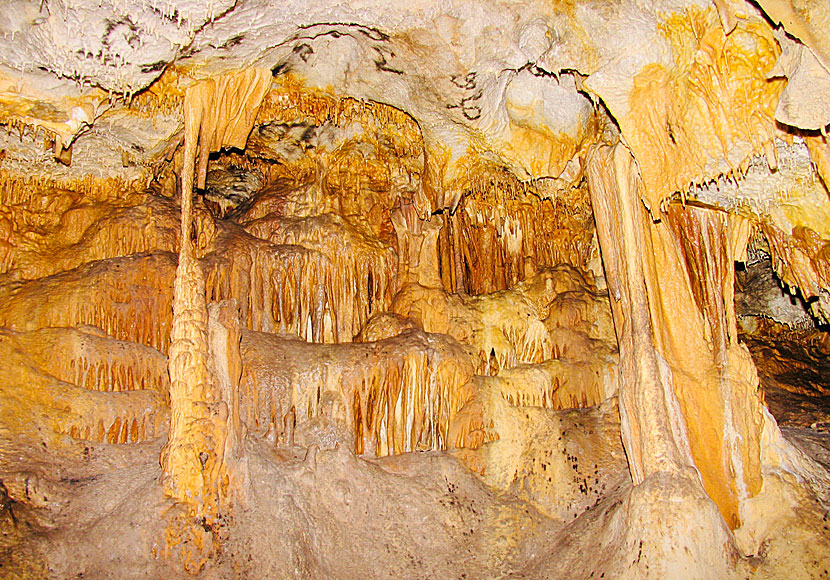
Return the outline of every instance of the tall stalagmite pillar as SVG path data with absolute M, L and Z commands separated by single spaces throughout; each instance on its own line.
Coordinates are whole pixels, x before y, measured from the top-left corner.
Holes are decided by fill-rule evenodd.
M 761 486 L 760 445 L 762 414 L 757 389 L 758 380 L 748 350 L 738 342 L 733 300 L 734 262 L 744 255 L 750 230 L 748 221 L 713 209 L 671 206 L 657 219 L 651 219 L 637 195 L 637 171 L 629 151 L 621 145 L 595 149 L 588 169 L 598 231 L 620 345 L 624 382 L 620 397 L 625 443 L 635 483 L 639 483 L 650 471 L 662 469 L 667 462 L 696 466 L 708 495 L 716 502 L 726 522 L 734 529 L 740 526 L 739 502 L 758 493 Z
M 168 495 L 184 505 L 193 517 L 209 527 L 219 513 L 220 502 L 228 477 L 225 458 L 228 438 L 238 432 L 232 393 L 228 393 L 227 367 L 217 374 L 209 344 L 209 320 L 204 277 L 192 244 L 192 196 L 194 173 L 200 188 L 204 186 L 209 153 L 225 146 L 244 148 L 262 100 L 271 83 L 270 70 L 251 69 L 198 83 L 187 90 L 184 103 L 185 130 L 184 165 L 182 173 L 181 242 L 174 289 L 173 318 L 169 356 L 171 419 L 169 439 L 161 454 L 164 488 Z M 185 563 L 188 568 L 199 569 L 204 559 L 189 557 Z M 214 353 L 222 361 L 229 357 L 225 353 Z
M 637 196 L 638 178 L 636 167 L 628 149 L 619 144 L 613 147 L 602 146 L 593 150 L 588 165 L 588 177 L 597 230 L 619 345 L 622 383 L 620 390 L 620 406 L 622 435 L 634 483 L 639 484 L 650 474 L 663 471 L 672 473 L 688 462 L 686 437 L 680 428 L 683 421 L 671 414 L 676 408 L 674 394 L 666 389 L 662 376 L 664 363 L 654 349 L 645 266 L 645 239 L 641 214 L 644 210 Z

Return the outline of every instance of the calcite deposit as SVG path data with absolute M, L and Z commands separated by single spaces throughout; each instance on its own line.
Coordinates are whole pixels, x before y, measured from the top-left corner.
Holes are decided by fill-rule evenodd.
M 13 0 L 0 14 L 0 256 L 0 578 L 128 578 L 807 579 L 827 577 L 830 566 L 830 333 L 830 62 L 829 9 L 820 0 L 633 0 L 389 2 L 368 1 Z

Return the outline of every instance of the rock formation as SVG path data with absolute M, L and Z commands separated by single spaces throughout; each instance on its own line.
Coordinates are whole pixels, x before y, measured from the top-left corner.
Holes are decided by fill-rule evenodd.
M 0 21 L 0 249 L 0 578 L 822 578 L 830 567 L 830 384 L 827 380 L 830 308 L 830 66 L 829 11 L 818 0 L 692 0 L 495 3 L 484 0 L 400 3 L 143 0 L 14 0 Z

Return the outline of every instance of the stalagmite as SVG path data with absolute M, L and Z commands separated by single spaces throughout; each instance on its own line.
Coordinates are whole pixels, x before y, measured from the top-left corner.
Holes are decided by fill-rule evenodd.
M 225 398 L 209 366 L 208 321 L 204 278 L 193 248 L 192 236 L 192 190 L 194 174 L 198 186 L 204 186 L 209 153 L 224 146 L 244 147 L 259 105 L 271 81 L 268 71 L 253 69 L 239 74 L 207 80 L 188 89 L 185 96 L 185 146 L 183 166 L 180 250 L 173 297 L 173 318 L 169 356 L 171 415 L 170 437 L 161 455 L 165 489 L 170 496 L 187 505 L 193 516 L 210 524 L 218 518 L 223 481 L 227 476 L 224 460 L 225 447 L 235 410 Z M 196 545 L 192 552 L 187 549 L 182 555 L 185 567 L 198 572 L 211 547 Z
M 682 417 L 672 417 L 667 411 L 674 407 L 674 394 L 663 385 L 658 356 L 652 343 L 652 323 L 649 317 L 645 270 L 641 257 L 644 252 L 643 226 L 637 199 L 638 182 L 630 154 L 623 145 L 596 148 L 588 168 L 594 211 L 596 217 L 615 325 L 620 347 L 622 383 L 620 395 L 623 435 L 633 479 L 639 485 L 649 475 L 661 472 L 675 473 L 684 462 L 685 435 L 682 422 L 672 427 L 670 420 L 679 421 Z

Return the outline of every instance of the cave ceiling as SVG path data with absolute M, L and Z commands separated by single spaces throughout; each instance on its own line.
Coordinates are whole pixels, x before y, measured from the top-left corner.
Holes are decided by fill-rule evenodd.
M 73 176 L 117 171 L 123 150 L 141 149 L 135 160 L 149 163 L 176 130 L 174 107 L 153 105 L 141 115 L 137 113 L 143 92 L 160 92 L 163 102 L 195 80 L 251 66 L 271 69 L 277 81 L 288 75 L 309 87 L 391 105 L 415 117 L 430 150 L 447 149 L 451 161 L 444 179 L 452 179 L 457 161 L 472 151 L 504 164 L 521 179 L 557 177 L 592 133 L 591 120 L 595 104 L 602 103 L 618 124 L 628 145 L 643 158 L 646 148 L 661 145 L 677 167 L 673 175 L 661 175 L 658 167 L 642 169 L 657 191 L 651 195 L 664 197 L 738 168 L 775 136 L 774 111 L 785 82 L 767 82 L 767 76 L 792 77 L 818 90 L 824 80 L 819 41 L 789 44 L 791 37 L 780 31 L 781 49 L 764 14 L 750 4 L 699 2 L 650 3 L 582 2 L 551 3 L 480 3 L 360 5 L 250 2 L 190 3 L 11 2 L 2 20 L 3 117 L 8 126 L 28 133 L 38 129 L 63 147 L 73 146 Z M 779 120 L 806 129 L 817 129 L 830 119 L 801 91 L 778 107 Z M 36 162 L 38 153 L 9 146 L 5 164 Z M 798 32 L 820 24 L 821 9 L 799 27 Z M 810 119 L 799 118 L 799 108 L 812 111 Z M 637 109 L 646 103 L 654 110 L 650 116 Z M 661 99 L 676 101 L 667 110 Z M 736 86 L 722 86 L 719 76 Z

